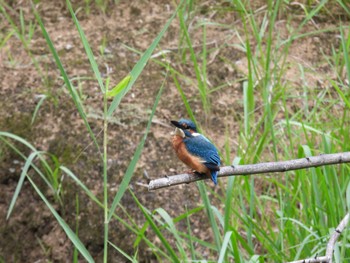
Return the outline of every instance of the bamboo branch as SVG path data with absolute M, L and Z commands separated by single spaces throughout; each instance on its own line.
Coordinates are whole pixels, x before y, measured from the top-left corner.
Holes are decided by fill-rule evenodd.
M 243 165 L 221 167 L 219 172 L 218 177 L 235 176 L 257 174 L 262 174 L 276 172 L 284 172 L 288 171 L 308 168 L 334 164 L 346 163 L 350 163 L 350 152 L 345 152 L 341 153 L 331 154 L 326 154 L 304 158 L 285 161 Z M 195 174 L 177 174 L 179 175 L 168 176 L 161 178 L 150 180 L 148 187 L 148 190 L 154 190 L 180 184 L 190 183 L 201 180 L 208 179 L 206 176 Z
M 289 262 L 290 263 L 332 263 L 334 247 L 337 240 L 348 224 L 350 218 L 350 214 L 348 213 L 342 220 L 331 236 L 327 245 L 326 254 L 325 256 L 317 257 L 306 259 Z

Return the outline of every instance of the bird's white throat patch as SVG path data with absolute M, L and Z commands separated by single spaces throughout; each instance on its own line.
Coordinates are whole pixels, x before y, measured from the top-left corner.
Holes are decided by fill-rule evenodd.
M 199 133 L 192 133 L 191 135 L 195 137 L 198 136 L 202 135 Z
M 172 135 L 176 135 L 182 137 L 180 138 L 185 138 L 185 133 L 183 132 L 184 131 L 178 128 L 175 128 L 175 130 L 172 134 Z

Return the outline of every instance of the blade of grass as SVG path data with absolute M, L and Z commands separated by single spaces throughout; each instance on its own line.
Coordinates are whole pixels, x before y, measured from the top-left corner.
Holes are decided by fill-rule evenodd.
M 0 50 L 2 49 L 7 42 L 12 36 L 13 35 L 15 34 L 15 31 L 13 30 L 9 32 L 8 33 L 6 36 L 7 37 L 2 37 L 1 41 L 0 42 Z
M 37 102 L 37 106 L 35 108 L 31 122 L 31 124 L 32 126 L 34 122 L 37 115 L 38 111 L 40 108 L 42 104 L 47 97 L 46 95 L 42 95 L 38 103 Z
M 109 244 L 121 254 L 127 259 L 128 259 L 129 262 L 134 262 L 132 263 L 136 262 L 134 263 L 138 262 L 133 260 L 135 259 L 132 258 L 125 252 L 117 246 L 111 242 L 109 240 L 108 242 Z
M 204 22 L 202 26 L 203 37 L 202 52 L 201 56 L 202 58 L 201 77 L 203 85 L 203 89 L 205 94 L 204 100 L 207 106 L 206 107 L 208 112 L 210 109 L 210 104 L 208 99 L 208 95 L 207 76 L 207 31 L 206 26 L 207 26 Z
M 138 227 L 135 223 L 133 228 L 133 226 L 132 226 L 128 223 L 122 218 L 118 216 L 114 213 L 113 216 L 116 219 L 120 222 L 129 230 L 133 233 L 142 240 L 153 250 L 155 250 L 161 254 L 166 258 L 167 254 L 159 249 L 158 247 L 155 247 L 151 241 L 147 239 L 147 238 L 142 231 L 143 231 L 141 227 L 140 231 Z M 77 185 L 81 187 L 83 191 L 87 194 L 90 199 L 94 201 L 97 205 L 103 209 L 104 209 L 104 204 L 100 201 L 97 198 L 83 183 L 75 174 L 66 167 L 60 165 L 60 169 L 64 172 L 77 183 Z
M 224 238 L 222 246 L 220 252 L 219 256 L 218 263 L 224 262 L 225 255 L 229 244 L 230 238 L 232 234 L 232 231 L 228 231 L 227 233 L 226 231 Z
M 79 196 L 80 195 L 76 194 L 76 203 L 75 201 L 76 207 L 75 223 L 76 225 L 75 229 L 75 233 L 78 237 L 79 229 L 79 219 L 80 215 L 79 206 Z M 74 263 L 78 263 L 78 257 L 79 255 L 78 250 L 75 246 L 74 248 L 73 255 L 73 261 Z
M 33 11 L 37 21 L 38 21 L 44 37 L 48 45 L 56 63 L 56 64 L 60 71 L 61 75 L 63 78 L 67 88 L 80 115 L 81 116 L 88 131 L 95 145 L 99 152 L 100 152 L 99 146 L 95 136 L 90 126 L 85 112 L 83 108 L 81 100 L 80 100 L 78 95 L 71 82 L 61 62 L 57 52 L 50 38 L 42 21 L 40 16 L 34 6 L 33 7 Z
M 205 207 L 210 226 L 211 226 L 214 237 L 215 242 L 217 251 L 218 252 L 220 251 L 221 245 L 220 233 L 214 215 L 206 189 L 204 182 L 197 182 L 197 185 L 199 189 L 200 195 Z
M 342 26 L 340 28 L 341 36 L 341 40 L 343 52 L 347 74 L 347 78 L 350 79 L 350 67 L 349 54 L 348 43 L 350 39 L 349 35 L 347 40 L 345 39 L 344 30 Z
M 247 81 L 243 82 L 243 87 L 244 115 L 244 126 L 245 136 L 249 138 L 250 133 L 251 135 L 250 128 L 252 124 L 251 120 L 253 120 L 254 114 L 253 116 L 254 110 L 254 104 L 253 87 L 250 83 L 250 81 L 246 82 Z M 248 69 L 250 69 L 250 60 L 248 60 Z M 253 78 L 250 75 L 252 74 L 247 74 L 250 76 L 249 79 Z
M 103 205 L 91 191 L 84 185 L 82 181 L 77 178 L 72 171 L 71 171 L 66 167 L 61 165 L 59 168 L 76 182 L 83 190 L 89 197 L 92 200 L 96 203 L 101 206 L 103 206 Z
M 90 62 L 91 67 L 99 84 L 102 93 L 105 93 L 105 89 L 98 66 L 86 37 L 72 8 L 71 4 L 69 0 L 66 0 L 66 3 L 70 12 L 72 17 L 80 36 L 82 44 L 83 44 L 85 51 Z
M 127 189 L 137 163 L 141 155 L 144 145 L 146 139 L 151 126 L 153 117 L 159 101 L 161 96 L 164 85 L 164 81 L 157 95 L 147 126 L 145 133 L 135 152 L 133 157 L 128 167 L 126 172 L 120 185 L 117 193 L 112 203 L 108 217 L 109 222 L 119 202 Z
M 147 230 L 149 225 L 148 221 L 146 221 L 140 230 L 134 242 L 133 246 L 134 248 L 137 247 L 142 240 L 145 235 L 146 230 Z
M 155 211 L 163 218 L 167 225 L 171 233 L 172 233 L 176 240 L 178 249 L 182 257 L 182 260 L 180 261 L 185 261 L 186 257 L 186 254 L 184 248 L 184 242 L 180 237 L 176 228 L 173 220 L 167 212 L 162 208 L 157 208 Z
M 178 11 L 184 0 L 181 0 L 181 1 L 178 6 L 174 13 L 169 19 L 161 31 L 157 36 L 149 47 L 143 54 L 140 59 L 131 71 L 130 73 L 131 79 L 126 88 L 119 93 L 113 100 L 108 110 L 108 117 L 110 117 L 113 113 L 120 103 L 122 99 L 132 87 L 142 72 L 147 63 L 158 44 L 160 40 L 161 39 L 168 28 L 170 24 L 175 17 Z
M 9 141 L 3 137 L 7 137 L 13 139 L 29 148 L 32 152 L 37 152 L 37 151 L 34 146 L 22 138 L 16 135 L 10 133 L 4 132 L 0 132 L 0 139 L 12 149 L 20 156 L 26 161 L 27 157 L 13 144 Z M 32 165 L 33 169 L 37 172 L 46 184 L 53 192 L 55 191 L 49 180 L 46 177 L 39 169 L 37 166 L 32 163 Z M 39 158 L 44 167 L 47 171 L 50 171 L 51 169 L 49 165 L 43 157 L 42 155 L 38 155 Z
M 240 263 L 241 261 L 241 251 L 238 245 L 237 239 L 242 237 L 238 234 L 236 230 L 232 229 L 231 228 L 232 233 L 230 237 L 231 237 L 231 243 L 233 251 L 232 255 L 235 261 L 234 262 Z M 243 243 L 247 246 L 247 245 L 244 241 Z
M 301 122 L 295 121 L 291 121 L 291 119 L 288 123 L 290 125 L 292 125 L 303 128 L 307 130 L 318 134 L 323 135 L 330 138 L 335 141 L 340 142 L 340 140 L 335 137 L 325 133 L 322 130 L 318 129 L 317 129 L 308 125 L 306 125 Z M 285 120 L 282 120 L 278 123 L 281 125 L 287 125 L 287 123 Z
M 339 95 L 341 97 L 343 101 L 350 110 L 350 103 L 348 99 L 347 99 L 345 95 L 335 81 L 329 79 L 329 81 L 330 81 L 332 85 L 335 89 Z
M 175 73 L 171 70 L 174 82 L 175 85 L 180 94 L 181 97 L 186 109 L 189 116 L 196 124 L 195 117 L 187 99 L 185 94 L 182 89 L 176 77 Z
M 107 172 L 108 166 L 107 168 L 108 157 L 107 153 L 108 143 L 108 123 L 107 110 L 108 108 L 107 95 L 109 87 L 109 83 L 110 79 L 108 77 L 106 80 L 106 88 L 104 94 L 104 101 L 103 105 L 104 109 L 103 134 L 103 179 L 104 211 L 104 241 L 103 262 L 106 263 L 108 262 L 108 238 L 109 230 L 108 209 L 108 181 Z
M 139 201 L 132 191 L 130 189 L 130 192 L 132 196 L 137 204 L 141 211 L 144 215 L 146 219 L 149 223 L 153 230 L 160 240 L 161 242 L 168 252 L 172 260 L 172 262 L 180 263 L 180 261 L 177 256 L 175 252 L 172 248 L 171 246 L 159 229 L 152 218 L 146 211 L 142 204 Z
M 44 152 L 42 152 L 34 151 L 36 152 L 32 152 L 27 159 L 21 173 L 20 178 L 18 182 L 13 196 L 11 200 L 9 208 L 7 213 L 6 220 L 8 220 L 13 210 L 15 203 L 16 202 L 21 189 L 28 170 L 33 162 L 33 161 L 36 156 Z
M 189 221 L 190 216 L 188 216 L 190 215 L 186 216 L 186 220 L 188 233 L 188 241 L 190 249 L 191 255 L 191 260 L 196 260 L 196 255 L 194 246 L 192 237 L 192 233 L 191 229 L 190 220 Z M 186 210 L 186 214 L 188 214 L 188 212 L 187 205 L 185 206 Z
M 32 185 L 35 190 L 39 195 L 41 198 L 45 203 L 60 225 L 67 235 L 68 237 L 79 251 L 84 258 L 89 262 L 94 262 L 93 258 L 92 257 L 84 245 L 67 224 L 60 216 L 52 206 L 36 185 L 32 179 L 28 176 L 27 177 L 27 178 Z
M 254 123 L 254 110 L 255 106 L 254 99 L 254 87 L 253 80 L 254 72 L 252 68 L 252 58 L 253 58 L 251 50 L 249 38 L 247 36 L 246 43 L 246 48 L 248 64 L 248 82 L 244 82 L 243 84 L 244 92 L 244 121 L 245 133 L 247 137 L 250 133 L 250 128 L 252 124 L 253 121 Z M 244 22 L 244 27 L 246 31 L 246 25 Z
M 224 222 L 224 232 L 225 234 L 228 230 L 230 226 L 230 221 L 232 214 L 232 206 L 233 190 L 235 179 L 234 175 L 233 177 L 232 175 L 231 177 L 229 177 L 227 186 L 226 191 L 225 207 Z M 233 162 L 233 165 L 237 165 L 239 164 L 241 159 L 240 157 L 236 157 Z
M 273 5 L 273 1 L 269 1 L 269 8 L 275 7 L 274 9 L 268 11 L 273 13 L 271 17 L 269 17 L 270 23 L 267 40 L 266 60 L 265 67 L 264 88 L 263 93 L 265 108 L 265 112 L 267 113 L 266 128 L 269 127 L 273 145 L 273 149 L 275 160 L 277 160 L 277 143 L 273 126 L 273 122 L 274 122 L 273 118 L 272 107 L 271 103 L 274 90 L 273 89 L 275 85 L 272 85 L 270 70 L 271 56 L 272 40 L 273 42 L 272 34 L 274 31 L 275 21 L 277 16 L 278 8 L 280 4 L 280 0 L 278 0 Z
M 36 149 L 30 144 L 26 141 L 19 137 L 15 135 L 4 132 L 0 132 L 0 139 L 6 143 L 8 145 L 17 153 L 25 159 L 27 159 L 21 152 L 9 142 L 5 139 L 2 137 L 6 136 L 13 139 L 17 140 L 17 141 L 22 143 L 34 151 L 36 151 Z M 103 204 L 95 197 L 89 189 L 87 189 L 85 185 L 67 168 L 63 166 L 58 167 L 75 181 L 88 195 L 93 201 L 97 203 L 100 207 L 104 208 Z M 167 259 L 167 255 L 161 250 L 158 247 L 154 246 L 152 242 L 147 239 L 147 237 L 143 236 L 142 240 L 151 248 L 154 253 L 158 252 Z M 135 223 L 135 228 L 134 228 L 128 224 L 121 218 L 114 214 L 113 217 L 115 218 L 123 224 L 128 229 L 137 235 L 138 235 L 137 225 Z M 42 179 L 46 179 L 45 178 L 34 164 L 32 164 L 33 168 L 37 172 L 41 175 Z M 44 166 L 48 164 L 45 164 L 45 160 L 41 158 L 44 163 Z M 196 209 L 190 210 L 194 212 L 195 212 Z M 178 220 L 177 218 L 174 222 Z
M 190 53 L 191 60 L 193 64 L 197 81 L 198 88 L 201 98 L 204 110 L 207 112 L 209 111 L 209 103 L 208 103 L 206 87 L 204 83 L 200 72 L 200 68 L 198 64 L 196 56 L 187 27 L 185 23 L 184 15 L 184 11 L 180 8 L 179 13 L 180 27 L 183 32 L 185 38 L 189 49 Z

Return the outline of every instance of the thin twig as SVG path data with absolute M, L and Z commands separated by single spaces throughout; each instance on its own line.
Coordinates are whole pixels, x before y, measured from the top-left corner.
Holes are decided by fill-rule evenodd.
M 329 241 L 327 245 L 326 254 L 325 256 L 317 257 L 294 261 L 288 263 L 332 263 L 334 247 L 337 240 L 348 224 L 350 219 L 350 215 L 348 212 L 337 227 L 334 232 L 330 237 Z
M 326 256 L 322 256 L 320 257 L 311 258 L 300 260 L 294 261 L 292 262 L 288 262 L 291 263 L 325 263 L 329 262 L 329 258 Z
M 245 165 L 229 166 L 221 167 L 219 172 L 218 177 L 233 176 L 247 175 L 256 174 L 263 174 L 275 172 L 284 172 L 288 171 L 321 166 L 335 164 L 346 163 L 350 163 L 350 152 L 345 152 L 341 153 L 331 154 L 326 154 L 304 158 L 291 160 L 288 161 L 272 162 Z M 208 179 L 208 178 L 202 175 L 194 174 L 177 174 L 179 175 L 168 176 L 152 180 L 149 183 L 148 190 L 154 190 L 167 187 L 175 185 L 189 183 L 201 180 Z
M 350 214 L 348 213 L 343 219 L 335 230 L 330 239 L 327 245 L 326 256 L 329 257 L 329 263 L 332 263 L 332 257 L 334 249 L 335 244 L 340 235 L 344 230 L 347 226 L 349 222 Z

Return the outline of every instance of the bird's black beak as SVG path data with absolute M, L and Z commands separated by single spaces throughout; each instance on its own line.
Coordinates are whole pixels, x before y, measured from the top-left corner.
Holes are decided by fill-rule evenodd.
M 177 121 L 171 121 L 172 124 L 176 127 L 181 129 L 185 128 Z

